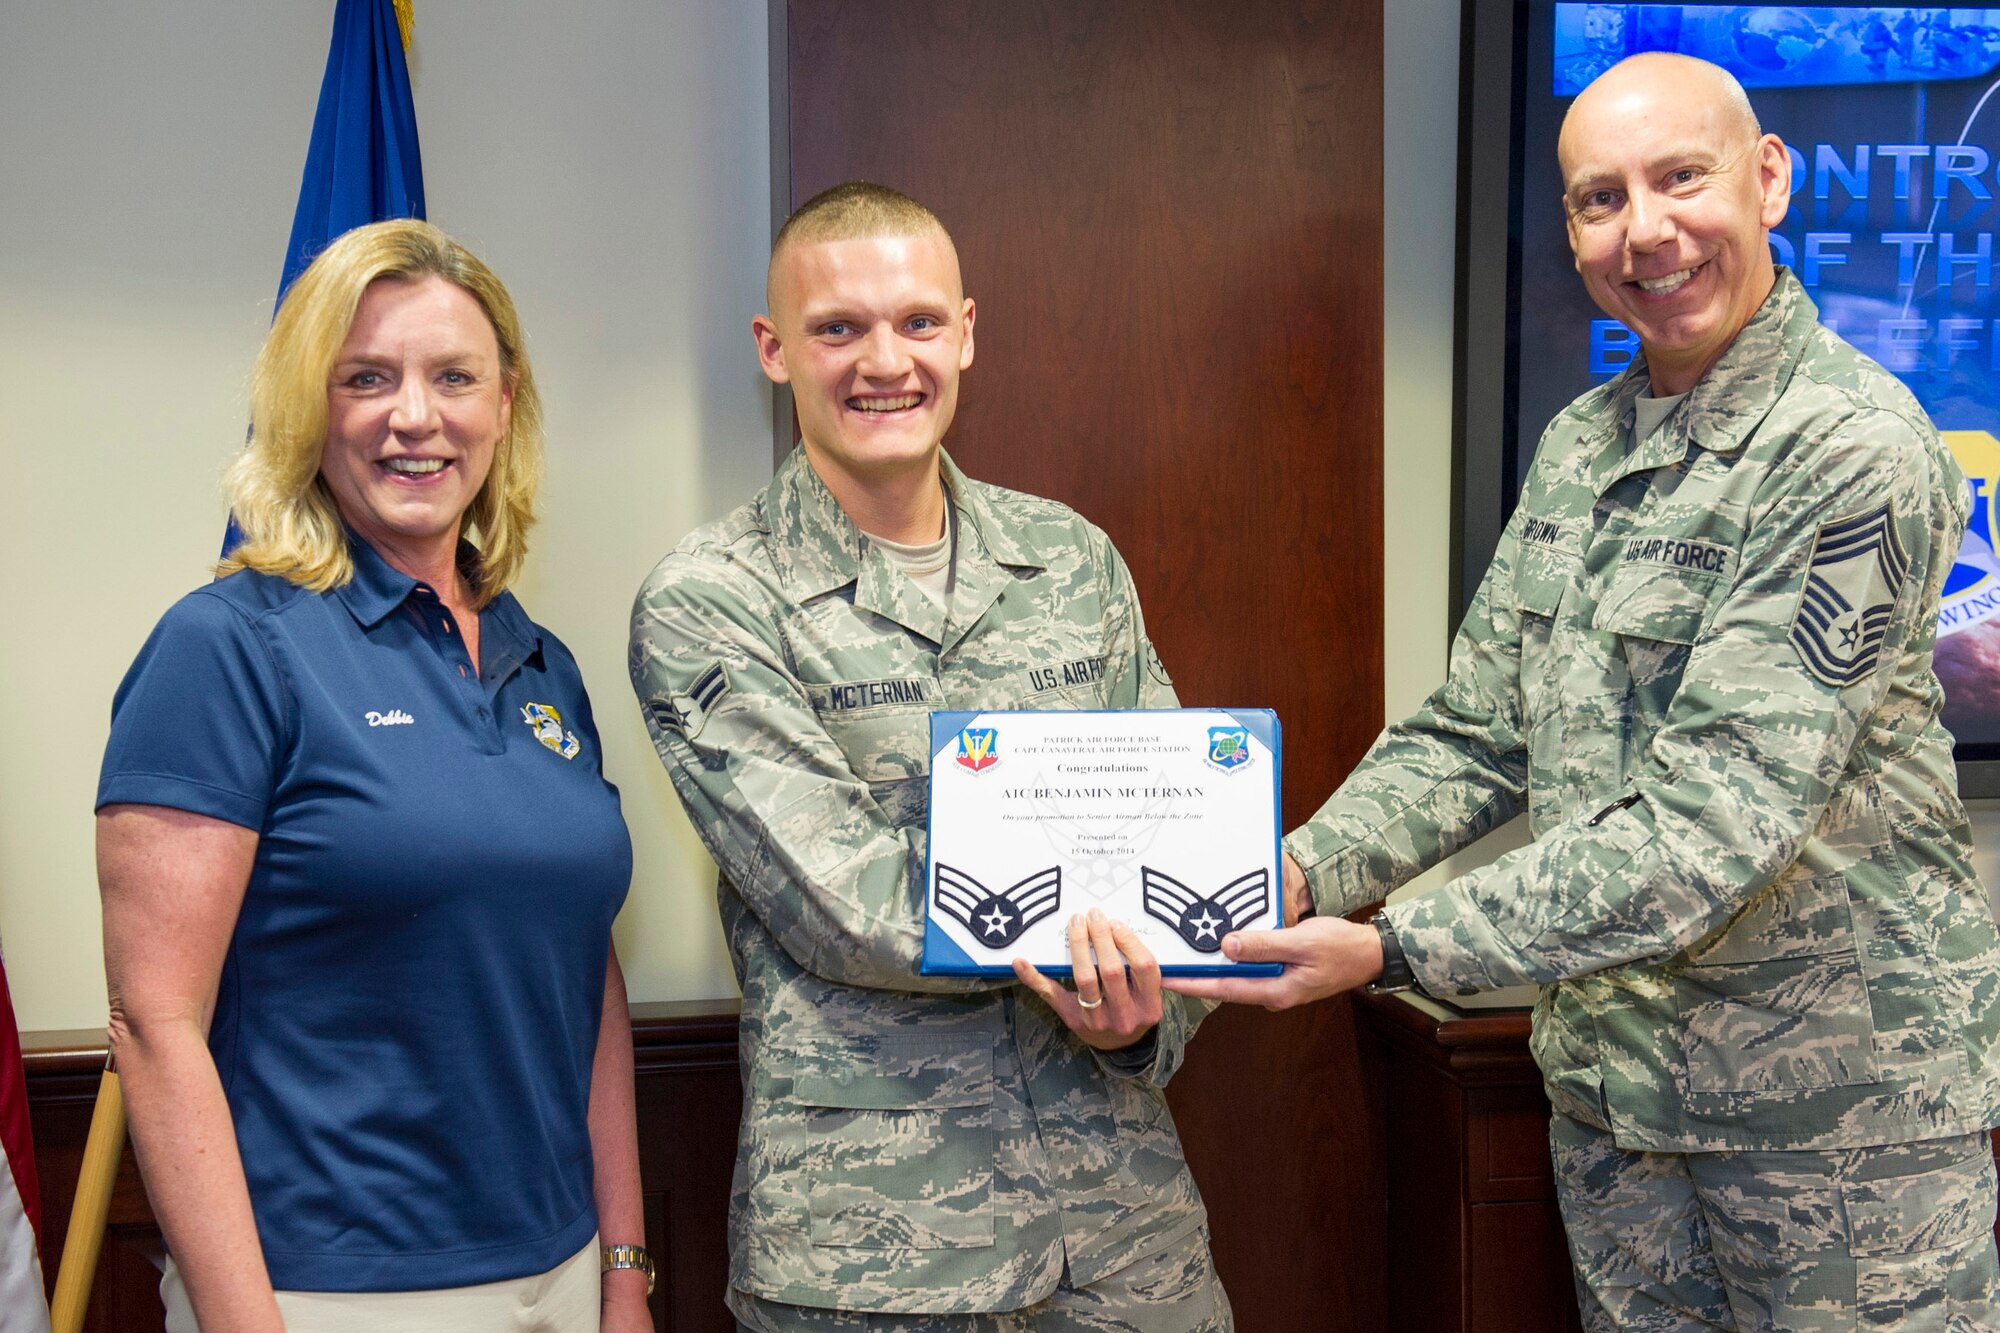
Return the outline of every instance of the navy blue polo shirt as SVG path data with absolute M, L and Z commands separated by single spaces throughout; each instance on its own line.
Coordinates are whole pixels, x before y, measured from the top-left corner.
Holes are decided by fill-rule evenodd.
M 394 570 L 357 538 L 353 581 L 322 595 L 246 570 L 190 593 L 165 614 L 118 690 L 97 800 L 175 806 L 258 830 L 256 861 L 224 964 L 209 1042 L 231 1111 L 270 1277 L 280 1290 L 383 1291 L 454 1287 L 544 1272 L 585 1246 L 596 1227 L 587 1110 L 612 921 L 630 885 L 631 849 L 615 789 L 604 779 L 597 736 L 579 670 L 567 649 L 503 593 L 480 615 L 481 665 L 473 669 L 454 621 L 430 588 Z

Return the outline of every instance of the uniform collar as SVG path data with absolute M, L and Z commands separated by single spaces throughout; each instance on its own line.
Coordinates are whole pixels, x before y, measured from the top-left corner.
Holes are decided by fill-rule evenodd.
M 1652 383 L 1642 353 L 1604 389 L 1611 396 L 1607 411 L 1599 418 L 1609 426 L 1590 442 L 1598 459 L 1596 492 L 1600 494 L 1625 476 L 1674 464 L 1689 456 L 1690 446 L 1721 454 L 1740 449 L 1783 393 L 1817 322 L 1817 308 L 1789 268 L 1779 264 L 1772 290 L 1756 313 L 1663 424 L 1628 452 L 1622 448 L 1635 423 L 1634 402 Z
M 941 450 L 940 470 L 957 536 L 953 578 L 954 593 L 949 616 L 899 572 L 848 516 L 818 476 L 799 445 L 780 466 L 763 497 L 764 516 L 771 535 L 771 559 L 793 600 L 800 603 L 853 584 L 855 604 L 948 647 L 991 606 L 1012 578 L 1009 568 L 1044 569 L 1047 563 L 1021 545 L 1009 527 L 993 511 L 986 495 Z

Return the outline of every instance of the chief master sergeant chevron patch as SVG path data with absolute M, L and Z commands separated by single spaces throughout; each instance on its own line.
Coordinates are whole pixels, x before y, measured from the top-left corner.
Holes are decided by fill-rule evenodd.
M 1897 537 L 1892 507 L 1887 502 L 1863 514 L 1822 524 L 1815 538 L 1813 553 L 1790 632 L 1790 639 L 1810 673 L 1828 685 L 1843 689 L 1869 676 L 1877 666 L 1881 643 L 1910 565 Z

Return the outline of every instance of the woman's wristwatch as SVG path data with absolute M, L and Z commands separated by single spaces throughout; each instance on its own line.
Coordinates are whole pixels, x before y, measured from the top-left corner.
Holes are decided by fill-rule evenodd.
M 636 1269 L 643 1273 L 647 1281 L 647 1297 L 653 1295 L 656 1279 L 656 1267 L 646 1249 L 641 1246 L 628 1244 L 620 1244 L 600 1247 L 601 1271 L 608 1272 L 615 1269 Z

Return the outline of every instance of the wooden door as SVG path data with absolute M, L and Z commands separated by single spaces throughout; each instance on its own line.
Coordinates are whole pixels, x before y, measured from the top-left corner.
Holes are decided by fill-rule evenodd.
M 1067 501 L 1109 532 L 1132 568 L 1156 643 L 1187 704 L 1275 707 L 1283 721 L 1287 826 L 1304 819 L 1361 755 L 1381 724 L 1382 30 L 1379 0 L 774 0 L 775 201 L 779 212 L 844 179 L 865 178 L 903 189 L 939 212 L 955 236 L 978 315 L 977 356 L 948 445 L 970 475 Z M 1384 1316 L 1382 1131 L 1373 1055 L 1360 1045 L 1345 998 L 1293 1015 L 1221 1012 L 1206 1023 L 1169 1093 L 1212 1218 L 1215 1254 L 1245 1333 L 1381 1329 Z

